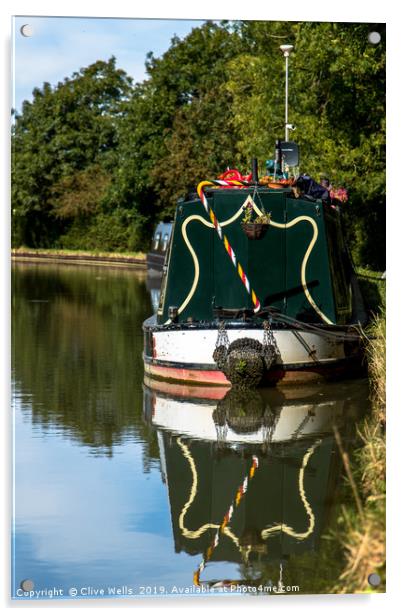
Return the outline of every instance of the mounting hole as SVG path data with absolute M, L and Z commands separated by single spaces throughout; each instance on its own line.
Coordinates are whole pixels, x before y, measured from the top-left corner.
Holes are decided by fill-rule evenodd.
M 24 580 L 23 580 L 20 585 L 21 589 L 25 592 L 29 592 L 33 590 L 34 588 L 34 583 L 32 580 L 28 579 Z
M 376 45 L 381 41 L 381 35 L 380 33 L 376 31 L 373 31 L 368 34 L 368 40 L 371 44 Z
M 381 581 L 381 580 L 380 576 L 376 573 L 373 573 L 368 576 L 368 581 L 371 586 L 376 587 L 380 585 Z
M 31 37 L 33 34 L 33 27 L 29 24 L 25 24 L 21 26 L 20 30 L 21 34 L 25 37 Z

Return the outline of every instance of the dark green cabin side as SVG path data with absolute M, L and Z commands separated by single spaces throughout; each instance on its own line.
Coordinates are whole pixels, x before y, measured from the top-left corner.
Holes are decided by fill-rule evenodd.
M 350 320 L 352 309 L 347 253 L 341 230 L 339 213 L 333 208 L 322 203 L 293 198 L 291 190 L 245 189 L 213 189 L 205 192 L 209 203 L 221 225 L 262 306 L 273 306 L 286 315 L 307 322 L 345 324 Z M 178 310 L 177 322 L 214 321 L 214 309 L 220 308 L 234 310 L 253 309 L 251 298 L 199 199 L 178 203 L 165 276 L 162 283 L 160 303 L 158 311 L 158 323 L 166 323 L 169 319 L 169 307 Z M 265 236 L 257 240 L 248 239 L 241 226 L 244 204 L 251 199 L 256 210 L 271 212 L 271 223 Z

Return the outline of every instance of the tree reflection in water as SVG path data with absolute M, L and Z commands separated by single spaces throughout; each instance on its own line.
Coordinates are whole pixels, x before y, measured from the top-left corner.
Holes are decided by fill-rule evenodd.
M 144 273 L 131 270 L 89 267 L 23 264 L 14 264 L 13 269 L 12 331 L 13 375 L 15 394 L 23 402 L 28 401 L 34 424 L 62 431 L 68 438 L 76 440 L 90 448 L 94 455 L 113 456 L 113 448 L 129 437 L 141 440 L 144 444 L 144 465 L 146 469 L 158 456 L 155 434 L 142 422 L 142 322 L 151 309 Z

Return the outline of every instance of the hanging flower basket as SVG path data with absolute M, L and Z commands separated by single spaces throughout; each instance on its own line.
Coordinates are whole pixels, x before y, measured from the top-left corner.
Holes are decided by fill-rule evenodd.
M 242 228 L 247 237 L 251 240 L 262 239 L 266 233 L 270 223 L 241 223 Z

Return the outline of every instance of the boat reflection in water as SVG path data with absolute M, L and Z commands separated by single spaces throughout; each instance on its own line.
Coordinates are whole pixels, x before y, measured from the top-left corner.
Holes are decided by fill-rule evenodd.
M 209 388 L 197 388 L 146 380 L 144 396 L 144 418 L 157 429 L 163 479 L 167 486 L 176 551 L 199 556 L 199 567 L 188 578 L 196 586 L 237 586 L 246 584 L 263 592 L 285 592 L 287 564 L 296 557 L 317 550 L 333 504 L 332 496 L 341 474 L 341 464 L 334 439 L 334 425 L 338 428 L 346 444 L 351 442 L 356 421 L 362 415 L 367 397 L 366 382 L 362 381 L 281 391 L 277 389 L 242 392 Z

